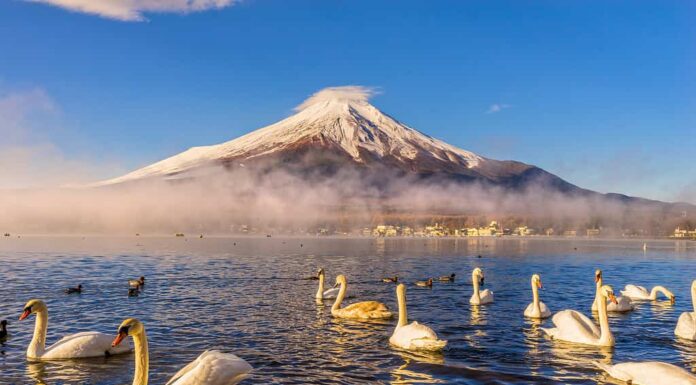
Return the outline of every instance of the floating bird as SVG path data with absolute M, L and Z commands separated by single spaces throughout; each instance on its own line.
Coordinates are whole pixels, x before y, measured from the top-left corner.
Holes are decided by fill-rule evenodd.
M 427 279 L 429 280 L 423 281 L 417 281 L 416 284 L 417 286 L 422 287 L 432 287 L 433 283 L 433 279 L 431 278 Z
M 579 344 L 609 347 L 615 344 L 614 338 L 611 332 L 607 315 L 607 299 L 613 302 L 616 302 L 613 290 L 608 284 L 596 289 L 596 300 L 598 304 L 599 322 L 600 326 L 599 328 L 587 317 L 581 313 L 573 310 L 566 310 L 556 313 L 552 319 L 555 328 L 542 328 L 542 330 L 553 339 Z
M 524 312 L 524 316 L 529 318 L 540 319 L 547 318 L 551 316 L 551 312 L 547 306 L 539 299 L 539 295 L 538 290 L 543 287 L 540 276 L 537 274 L 533 274 L 531 279 L 531 283 L 533 296 L 533 302 L 528 305 Z
M 340 289 L 335 287 L 324 291 L 325 273 L 322 267 L 317 274 L 319 282 L 318 289 L 314 299 L 320 300 L 327 299 L 333 299 L 337 298 Z
M 127 352 L 131 350 L 129 343 L 119 347 L 112 347 L 110 343 L 111 339 L 108 335 L 97 332 L 83 332 L 70 335 L 64 337 L 60 340 L 47 348 L 45 346 L 48 321 L 48 313 L 46 305 L 43 301 L 36 299 L 31 299 L 25 306 L 22 314 L 19 318 L 20 321 L 27 318 L 32 314 L 36 314 L 36 323 L 33 337 L 28 347 L 26 354 L 28 359 L 45 360 L 66 359 L 96 357 L 100 357 Z
M 209 350 L 204 352 L 174 375 L 167 385 L 235 385 L 245 378 L 253 370 L 252 366 L 242 359 L 233 354 L 225 353 L 215 350 Z M 131 318 L 123 321 L 119 327 L 117 336 L 113 339 L 112 346 L 117 348 L 128 335 L 133 338 L 135 349 L 135 371 L 133 385 L 148 385 L 149 357 L 148 342 L 144 326 L 141 322 L 136 319 Z
M 485 278 L 482 270 L 477 267 L 472 272 L 472 280 L 474 293 L 470 299 L 470 304 L 477 305 L 492 303 L 494 300 L 494 296 L 493 292 L 487 289 L 480 291 L 479 286 L 484 284 L 484 280 Z
M 128 281 L 129 285 L 129 286 L 138 288 L 145 285 L 145 278 L 146 277 L 142 276 L 138 279 L 131 279 Z
M 442 276 L 438 278 L 439 281 L 444 282 L 451 282 L 455 280 L 456 273 L 453 273 L 449 276 Z
M 398 281 L 398 276 L 393 276 L 395 277 L 387 277 L 382 279 L 382 282 L 387 283 L 397 283 Z
M 678 320 L 677 325 L 674 332 L 676 336 L 686 339 L 692 340 L 696 340 L 696 280 L 692 281 L 691 289 L 692 303 L 694 308 L 694 312 L 685 312 L 681 314 Z
M 625 286 L 624 290 L 621 291 L 621 294 L 628 297 L 633 300 L 657 300 L 657 293 L 661 293 L 669 299 L 672 304 L 674 304 L 676 299 L 674 294 L 669 290 L 662 286 L 655 286 L 649 293 L 645 287 L 630 284 Z
M 331 310 L 332 315 L 337 318 L 360 319 L 389 319 L 393 317 L 393 313 L 389 310 L 387 306 L 382 303 L 375 301 L 368 301 L 360 302 L 349 305 L 344 308 L 341 308 L 341 304 L 345 296 L 347 288 L 347 281 L 344 275 L 340 275 L 336 277 L 336 283 L 334 287 L 340 286 L 340 290 Z
M 7 320 L 3 320 L 1 321 L 0 322 L 0 340 L 3 340 L 7 338 L 8 334 L 7 329 L 8 322 Z
M 696 385 L 696 376 L 685 370 L 677 366 L 666 363 L 654 361 L 648 361 L 646 362 L 633 362 L 610 365 L 597 362 L 594 362 L 596 366 L 605 371 L 612 377 L 633 385 Z
M 607 312 L 623 313 L 634 310 L 634 305 L 630 298 L 624 296 L 616 297 L 616 303 L 609 301 L 607 304 Z M 597 288 L 603 286 L 602 272 L 599 268 L 595 272 L 595 280 Z M 596 297 L 591 308 L 593 312 L 598 312 Z
M 77 287 L 73 287 L 65 289 L 64 292 L 67 294 L 78 294 L 82 292 L 82 286 L 80 283 Z
M 398 284 L 396 290 L 399 313 L 398 323 L 392 335 L 389 340 L 390 344 L 408 350 L 415 350 L 438 351 L 443 349 L 446 345 L 447 341 L 438 339 L 438 337 L 432 329 L 415 321 L 408 325 L 406 299 L 406 288 L 404 284 Z

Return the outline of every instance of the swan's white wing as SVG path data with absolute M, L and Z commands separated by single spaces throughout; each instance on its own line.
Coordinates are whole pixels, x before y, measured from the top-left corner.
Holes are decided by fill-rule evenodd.
M 62 339 L 47 348 L 45 352 L 40 358 L 43 359 L 62 359 L 77 358 L 102 357 L 107 354 L 116 354 L 128 352 L 132 349 L 130 341 L 125 341 L 117 347 L 110 347 L 113 340 L 113 336 L 98 332 L 82 332 L 63 337 Z
M 439 340 L 436 334 L 431 328 L 414 321 L 410 324 L 396 329 L 390 339 L 390 343 L 405 349 L 441 350 L 448 343 L 446 341 Z
M 630 382 L 634 385 L 692 385 L 696 384 L 696 377 L 682 368 L 669 364 L 661 362 L 637 362 L 633 363 L 624 363 L 613 365 L 609 365 L 598 363 L 594 363 L 599 367 L 607 372 L 610 376 L 623 381 Z
M 325 291 L 324 290 L 323 297 L 325 299 L 334 299 L 337 297 L 338 293 L 340 290 L 340 288 L 332 288 Z
M 541 301 L 540 302 L 540 311 L 541 311 L 538 317 L 542 318 L 546 318 L 550 316 L 551 312 L 547 305 Z M 536 317 L 538 316 L 534 314 L 534 305 L 532 301 L 527 307 L 524 312 L 524 316 L 532 318 Z
M 645 287 L 629 284 L 621 291 L 621 294 L 628 297 L 632 299 L 646 299 L 650 297 L 649 293 Z
M 547 305 L 544 302 L 540 301 L 541 315 L 544 318 L 551 316 L 551 312 Z
M 246 361 L 233 354 L 220 352 L 215 350 L 210 350 L 203 353 L 194 361 L 189 364 L 179 371 L 166 385 L 233 385 L 238 383 L 246 377 L 254 369 Z
M 694 340 L 696 339 L 696 313 L 692 312 L 684 312 L 679 317 L 677 325 L 675 329 L 675 335 L 685 339 Z
M 608 302 L 607 307 L 607 312 L 625 312 L 634 310 L 634 306 L 632 302 L 629 297 L 625 296 L 620 296 L 616 298 L 617 302 L 616 304 L 612 302 Z
M 487 289 L 484 290 L 480 292 L 481 302 L 482 304 L 494 302 L 494 294 L 491 290 Z
M 554 338 L 566 341 L 582 343 L 594 343 L 600 336 L 600 330 L 588 317 L 574 310 L 565 310 L 557 313 L 553 316 L 552 321 L 556 327 L 553 333 L 547 332 Z

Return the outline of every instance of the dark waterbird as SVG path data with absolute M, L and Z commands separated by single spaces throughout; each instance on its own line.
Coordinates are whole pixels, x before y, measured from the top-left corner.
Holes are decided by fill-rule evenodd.
M 452 273 L 451 275 L 447 276 L 443 276 L 439 277 L 439 281 L 446 282 L 451 282 L 455 280 L 456 273 Z
M 127 282 L 129 282 L 129 286 L 137 288 L 144 286 L 145 282 L 145 278 L 146 277 L 142 276 L 138 279 L 132 279 Z
M 80 283 L 77 287 L 73 287 L 65 289 L 64 292 L 67 294 L 80 294 L 82 291 L 82 286 Z
M 382 279 L 382 282 L 389 283 L 397 283 L 398 281 L 398 276 L 393 276 L 395 277 L 387 277 Z
M 7 320 L 3 320 L 1 321 L 0 322 L 0 340 L 2 340 L 6 339 L 8 335 L 7 328 L 8 323 Z
M 432 287 L 433 285 L 433 280 L 434 279 L 430 278 L 426 281 L 417 281 L 416 284 L 417 286 L 424 287 Z

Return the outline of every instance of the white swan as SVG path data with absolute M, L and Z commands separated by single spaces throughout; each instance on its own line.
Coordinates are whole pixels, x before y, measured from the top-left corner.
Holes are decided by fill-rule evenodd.
M 596 295 L 599 305 L 599 317 L 600 329 L 586 316 L 574 310 L 565 310 L 557 313 L 553 316 L 552 321 L 556 327 L 550 329 L 542 328 L 542 330 L 552 338 L 573 343 L 598 346 L 614 346 L 614 339 L 609 326 L 606 301 L 607 298 L 613 302 L 615 298 L 613 290 L 610 286 L 606 285 L 596 290 Z
M 533 274 L 531 279 L 531 283 L 533 296 L 533 302 L 528 305 L 524 312 L 524 316 L 531 318 L 540 319 L 547 318 L 551 316 L 551 312 L 547 306 L 543 302 L 539 300 L 539 296 L 538 289 L 542 288 L 542 284 L 540 276 L 537 274 Z
M 111 339 L 107 334 L 96 332 L 83 332 L 70 335 L 64 337 L 60 340 L 47 348 L 45 347 L 48 322 L 48 311 L 44 302 L 37 299 L 32 299 L 25 306 L 22 314 L 19 318 L 20 321 L 27 318 L 32 314 L 36 314 L 36 322 L 33 336 L 26 353 L 27 358 L 38 360 L 53 360 L 96 357 L 101 357 L 114 354 L 125 353 L 131 350 L 130 344 L 125 344 L 117 348 L 111 347 Z
M 694 312 L 685 312 L 681 314 L 678 320 L 677 325 L 674 332 L 676 336 L 686 339 L 692 340 L 696 340 L 696 280 L 693 280 L 691 287 L 691 291 L 692 303 L 694 308 Z
M 675 301 L 675 295 L 669 290 L 662 286 L 655 286 L 649 293 L 645 287 L 630 284 L 625 286 L 624 290 L 621 291 L 621 294 L 630 298 L 633 300 L 656 300 L 658 292 L 664 294 L 669 300 L 673 305 Z
M 409 350 L 415 350 L 438 351 L 443 349 L 448 342 L 444 340 L 439 340 L 435 332 L 430 328 L 415 321 L 408 325 L 406 301 L 406 288 L 404 284 L 399 284 L 396 289 L 397 299 L 399 311 L 399 316 L 397 325 L 389 341 L 392 345 Z
M 612 377 L 630 384 L 635 385 L 696 385 L 696 376 L 681 368 L 671 364 L 661 362 L 650 361 L 646 362 L 640 362 L 624 363 L 613 365 L 609 365 L 595 362 L 595 365 L 605 371 Z
M 319 281 L 318 289 L 315 297 L 317 300 L 330 299 L 334 299 L 338 296 L 339 288 L 331 288 L 324 291 L 325 274 L 324 270 L 325 269 L 321 268 L 318 273 Z
M 616 297 L 616 303 L 609 301 L 607 304 L 607 311 L 610 312 L 622 313 L 634 310 L 634 305 L 630 298 L 624 296 Z M 602 271 L 598 268 L 595 273 L 595 280 L 597 288 L 603 286 L 603 280 Z M 591 308 L 593 313 L 598 311 L 596 298 L 596 296 Z
M 478 267 L 473 270 L 472 275 L 472 280 L 474 293 L 470 299 L 470 304 L 477 305 L 492 303 L 494 300 L 494 296 L 493 292 L 488 289 L 482 290 L 484 291 L 479 291 L 479 285 L 484 284 L 484 275 L 482 270 Z
M 253 369 L 246 361 L 233 354 L 220 352 L 215 350 L 209 350 L 202 353 L 198 358 L 187 365 L 174 375 L 167 385 L 235 385 L 245 378 Z M 123 321 L 119 327 L 117 336 L 113 339 L 112 346 L 118 346 L 128 336 L 132 336 L 135 347 L 135 371 L 133 385 L 148 385 L 149 360 L 148 343 L 144 325 L 134 317 Z
M 341 308 L 341 304 L 345 296 L 347 288 L 347 281 L 344 275 L 340 275 L 336 277 L 336 286 L 340 286 L 339 293 L 331 309 L 332 315 L 339 318 L 360 319 L 389 319 L 393 317 L 393 313 L 389 310 L 387 306 L 382 303 L 375 301 L 368 301 L 360 302 L 349 305 L 344 308 Z

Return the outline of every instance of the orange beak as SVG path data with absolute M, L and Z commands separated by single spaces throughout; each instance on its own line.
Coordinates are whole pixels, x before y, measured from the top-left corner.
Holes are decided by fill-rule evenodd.
M 597 275 L 595 278 L 595 283 L 597 283 L 599 281 L 600 277 L 600 276 Z
M 537 285 L 539 289 L 543 288 L 542 282 L 540 281 L 538 281 Z
M 610 294 L 609 297 L 610 301 L 614 303 L 614 304 L 618 304 L 617 300 L 615 296 L 616 295 Z
M 25 309 L 19 318 L 20 321 L 26 319 L 31 313 L 31 312 L 28 308 L 26 311 Z
M 118 346 L 127 336 L 127 333 L 123 332 L 119 332 L 117 336 L 114 339 L 111 346 L 114 347 Z

